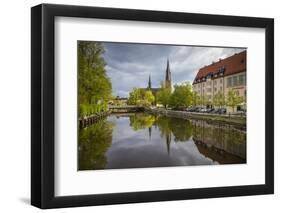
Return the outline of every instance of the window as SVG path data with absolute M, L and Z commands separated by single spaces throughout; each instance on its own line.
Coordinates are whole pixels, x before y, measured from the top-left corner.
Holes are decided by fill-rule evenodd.
M 214 79 L 214 85 L 218 84 L 217 83 L 216 79 L 215 81 Z
M 231 87 L 232 85 L 232 77 L 229 77 L 227 80 L 227 87 Z
M 237 86 L 238 84 L 238 78 L 239 77 L 235 76 L 233 78 L 233 86 Z
M 216 86 L 214 89 L 215 93 L 217 90 Z
M 220 83 L 222 83 L 222 80 L 224 79 L 220 79 Z
M 241 75 L 239 75 L 239 85 L 245 85 L 245 75 L 243 74 Z

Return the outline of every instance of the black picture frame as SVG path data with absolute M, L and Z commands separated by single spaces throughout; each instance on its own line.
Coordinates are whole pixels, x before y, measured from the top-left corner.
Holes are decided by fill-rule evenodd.
M 31 204 L 37 207 L 45 209 L 50 208 L 71 207 L 97 205 L 131 203 L 206 198 L 268 194 L 274 193 L 274 20 L 269 18 L 264 18 L 233 16 L 200 14 L 156 11 L 121 9 L 95 7 L 42 4 L 31 8 L 31 125 Z M 54 58 L 54 21 L 57 16 L 69 17 L 92 18 L 154 22 L 191 24 L 261 28 L 265 29 L 266 38 L 265 59 L 265 95 L 266 93 L 265 102 L 265 127 L 265 184 L 257 185 L 235 186 L 216 187 L 212 188 L 185 189 L 154 191 L 103 194 L 63 196 L 57 197 L 54 195 L 55 183 L 54 157 L 55 129 L 55 111 Z

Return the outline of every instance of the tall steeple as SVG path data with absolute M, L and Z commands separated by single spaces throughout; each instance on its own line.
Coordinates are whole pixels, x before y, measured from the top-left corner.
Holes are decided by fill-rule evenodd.
M 149 75 L 148 88 L 149 89 L 151 89 L 151 76 Z
M 170 88 L 171 90 L 171 74 L 169 62 L 169 57 L 167 60 L 166 74 L 165 79 L 165 86 L 166 88 Z

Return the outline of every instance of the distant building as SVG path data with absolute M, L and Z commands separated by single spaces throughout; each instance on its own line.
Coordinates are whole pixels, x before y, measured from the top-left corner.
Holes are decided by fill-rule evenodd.
M 220 60 L 204 67 L 200 68 L 193 82 L 193 91 L 197 93 L 201 98 L 206 98 L 211 103 L 213 99 L 214 95 L 220 92 L 224 95 L 227 96 L 229 90 L 235 91 L 239 96 L 243 96 L 246 100 L 246 50 L 239 53 L 237 53 L 227 58 L 223 59 L 218 59 Z M 213 107 L 211 104 L 205 107 Z M 237 106 L 238 109 L 242 106 Z

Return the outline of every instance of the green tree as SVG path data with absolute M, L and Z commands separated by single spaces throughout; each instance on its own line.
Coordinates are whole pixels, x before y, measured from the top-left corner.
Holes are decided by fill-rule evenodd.
M 203 95 L 201 98 L 201 105 L 205 106 L 211 103 L 210 102 L 210 101 L 207 95 Z
M 231 107 L 233 112 L 234 112 L 236 106 L 242 103 L 243 103 L 244 99 L 243 97 L 238 95 L 235 91 L 231 90 L 230 89 L 227 95 L 227 106 Z
M 146 91 L 144 95 L 144 99 L 147 105 L 149 105 L 149 106 L 154 102 L 155 98 L 151 91 L 149 90 L 147 91 Z
M 213 100 L 213 105 L 219 107 L 220 109 L 223 105 L 224 107 L 226 103 L 225 100 L 225 96 L 220 92 L 218 92 L 218 93 L 214 95 Z
M 150 90 L 146 90 L 139 88 L 134 88 L 132 89 L 134 90 L 129 93 L 128 104 L 132 105 L 145 106 L 149 106 L 154 102 L 155 98 L 154 96 Z
M 195 106 L 201 105 L 201 99 L 199 95 L 198 96 L 197 92 L 193 92 L 192 95 L 192 105 Z
M 193 93 L 192 92 L 192 87 L 190 83 L 184 83 L 186 84 L 179 85 L 175 85 L 175 87 L 174 91 L 171 96 L 170 101 L 170 105 L 173 107 L 177 108 L 178 107 L 187 107 L 191 106 L 192 102 Z
M 107 103 L 111 97 L 112 87 L 110 80 L 106 73 L 105 66 L 105 62 L 103 58 L 104 49 L 101 43 L 96 42 L 82 41 L 78 41 L 78 73 L 79 71 L 78 79 L 78 83 L 79 105 L 81 114 L 86 109 L 91 111 L 98 105 L 95 109 L 102 108 L 106 108 Z M 82 116 L 82 114 L 79 115 Z
M 168 105 L 170 100 L 171 94 L 171 90 L 168 88 L 166 88 L 162 86 L 160 90 L 158 91 L 156 96 L 157 98 L 158 103 L 162 104 L 166 109 Z
M 133 90 L 129 93 L 128 104 L 132 105 L 136 105 L 138 100 L 142 99 L 141 98 L 141 89 L 137 88 L 133 88 Z

